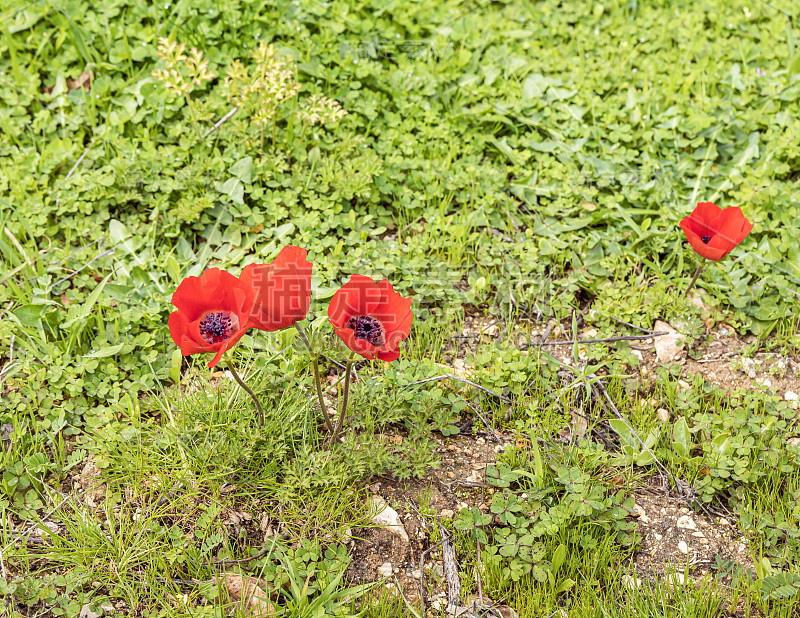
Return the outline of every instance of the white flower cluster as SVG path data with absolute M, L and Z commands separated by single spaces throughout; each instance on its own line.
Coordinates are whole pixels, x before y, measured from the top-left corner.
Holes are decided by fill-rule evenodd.
M 253 110 L 252 120 L 259 125 L 269 125 L 281 103 L 297 96 L 301 86 L 295 79 L 295 68 L 293 63 L 278 58 L 274 46 L 262 41 L 251 54 L 255 62 L 248 68 L 237 60 L 228 68 L 226 84 L 228 91 L 228 98 L 241 108 Z
M 188 53 L 185 53 L 185 44 L 171 41 L 166 38 L 162 37 L 158 39 L 157 54 L 160 60 L 164 63 L 165 67 L 151 71 L 152 76 L 162 83 L 169 92 L 186 96 L 197 86 L 216 77 L 216 74 L 209 70 L 208 60 L 203 58 L 203 52 L 195 48 L 190 49 Z
M 303 102 L 299 114 L 300 118 L 307 122 L 312 126 L 319 123 L 335 123 L 348 113 L 346 112 L 338 101 L 329 98 L 322 95 L 312 95 Z

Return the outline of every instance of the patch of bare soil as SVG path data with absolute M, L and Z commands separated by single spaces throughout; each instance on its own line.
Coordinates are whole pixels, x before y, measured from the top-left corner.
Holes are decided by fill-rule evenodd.
M 756 568 L 745 538 L 732 521 L 689 509 L 684 501 L 668 495 L 638 494 L 636 498 L 637 532 L 642 544 L 631 562 L 636 574 L 645 577 L 665 575 L 669 570 L 683 576 L 699 577 L 714 573 L 716 565 L 725 564 L 727 572 L 735 565 L 745 570 Z
M 743 355 L 744 348 L 753 342 L 752 337 L 741 337 L 731 328 L 723 324 L 707 332 L 704 339 L 697 342 L 689 349 L 684 345 L 676 348 L 674 357 L 669 362 L 661 363 L 656 350 L 660 337 L 652 337 L 630 342 L 630 347 L 641 362 L 633 370 L 638 370 L 643 378 L 654 379 L 658 368 L 664 365 L 681 365 L 681 386 L 688 388 L 690 380 L 696 375 L 701 375 L 716 386 L 727 391 L 742 389 L 758 390 L 763 389 L 771 390 L 780 398 L 796 403 L 800 389 L 800 365 L 798 359 L 772 352 L 756 352 L 752 358 Z M 548 351 L 567 364 L 572 364 L 571 346 L 547 347 Z M 579 335 L 579 339 L 589 339 L 598 337 L 595 329 L 585 329 Z M 586 358 L 586 346 L 593 344 L 579 344 L 579 356 Z M 565 339 L 551 335 L 549 341 Z M 560 331 L 559 326 L 553 332 Z
M 397 512 L 409 537 L 409 543 L 404 543 L 397 534 L 386 528 L 370 528 L 354 529 L 349 546 L 352 558 L 348 572 L 351 579 L 359 583 L 390 577 L 386 587 L 395 588 L 395 579 L 409 602 L 418 602 L 420 593 L 420 557 L 426 547 L 435 519 L 452 518 L 460 509 L 476 506 L 488 512 L 490 498 L 484 481 L 486 465 L 496 462 L 496 456 L 503 448 L 491 437 L 461 435 L 438 440 L 438 453 L 441 458 L 441 468 L 431 470 L 428 478 L 403 482 L 388 477 L 377 480 L 369 489 L 382 498 Z M 435 551 L 426 557 L 424 574 L 428 600 L 445 593 L 444 574 L 441 551 Z M 514 439 L 510 433 L 499 433 L 499 437 L 508 444 Z

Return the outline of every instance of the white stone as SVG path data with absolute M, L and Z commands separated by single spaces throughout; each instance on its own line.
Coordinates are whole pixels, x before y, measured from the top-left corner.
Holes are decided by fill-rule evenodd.
M 678 548 L 681 553 L 686 554 L 688 553 L 688 546 L 686 542 L 681 540 L 678 544 Z
M 677 521 L 676 525 L 679 528 L 691 530 L 696 530 L 697 528 L 695 523 L 693 519 L 688 515 L 682 515 Z
M 650 519 L 641 505 L 634 503 L 633 512 L 637 514 L 639 520 L 643 523 L 649 523 Z
M 625 573 L 622 577 L 622 583 L 624 587 L 630 590 L 637 589 L 641 587 L 642 583 L 641 579 Z
M 692 290 L 689 295 L 689 299 L 692 304 L 700 310 L 707 312 L 712 310 L 705 302 L 704 304 L 702 297 L 698 294 L 696 290 Z
M 655 337 L 655 351 L 659 362 L 666 363 L 671 363 L 679 359 L 684 355 L 685 351 L 682 345 L 685 339 L 685 337 L 667 323 L 657 319 L 654 326 L 654 331 L 665 332 L 668 334 Z
M 787 391 L 784 395 L 784 399 L 787 401 L 798 401 L 798 394 L 792 391 Z
M 452 518 L 454 515 L 454 511 L 450 509 L 444 509 L 440 512 L 440 516 L 443 518 Z
M 375 525 L 381 527 L 397 535 L 406 543 L 410 542 L 409 537 L 396 511 L 386 503 L 382 497 L 376 494 L 370 495 L 371 511 L 377 512 L 370 521 Z
M 742 371 L 746 374 L 749 379 L 755 379 L 757 366 L 756 362 L 751 358 L 743 358 L 741 362 L 742 364 Z
M 672 581 L 673 585 L 677 583 L 681 585 L 684 584 L 685 578 L 684 574 L 680 572 L 677 572 L 673 574 L 670 578 Z
M 377 572 L 379 576 L 386 578 L 387 577 L 391 577 L 393 573 L 393 568 L 391 562 L 386 562 L 377 568 Z
M 669 411 L 665 408 L 659 408 L 656 413 L 658 420 L 662 423 L 667 423 L 670 419 L 670 415 Z
M 79 618 L 98 618 L 102 614 L 91 611 L 91 607 L 88 603 L 82 606 L 79 616 Z

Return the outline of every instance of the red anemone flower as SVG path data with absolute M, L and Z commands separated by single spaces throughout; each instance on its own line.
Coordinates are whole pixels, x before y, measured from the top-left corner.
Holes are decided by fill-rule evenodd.
M 270 332 L 284 329 L 305 318 L 309 308 L 311 296 L 311 276 L 313 265 L 306 259 L 307 250 L 289 245 L 284 247 L 271 263 L 252 264 L 245 267 L 240 278 L 243 283 L 253 288 L 255 296 L 249 323 L 256 329 Z
M 754 226 L 744 216 L 739 206 L 722 209 L 710 202 L 700 202 L 689 216 L 685 217 L 680 224 L 688 240 L 695 252 L 705 258 L 716 261 L 720 260 L 730 253 L 750 232 Z
M 411 308 L 411 298 L 405 298 L 395 292 L 386 278 L 377 284 L 371 278 L 361 275 L 352 275 L 349 281 L 335 293 L 328 307 L 329 320 L 337 334 L 351 350 L 367 359 L 379 359 L 385 361 L 395 361 L 400 355 L 398 348 L 400 342 L 408 337 L 413 319 Z
M 253 290 L 231 274 L 217 268 L 211 268 L 202 273 L 200 277 L 190 276 L 181 282 L 172 297 L 172 303 L 178 309 L 169 315 L 169 328 L 173 341 L 180 347 L 182 354 L 186 356 L 197 353 L 216 353 L 208 366 L 214 368 L 226 350 L 232 348 L 251 326 L 249 322 L 249 314 L 252 304 Z

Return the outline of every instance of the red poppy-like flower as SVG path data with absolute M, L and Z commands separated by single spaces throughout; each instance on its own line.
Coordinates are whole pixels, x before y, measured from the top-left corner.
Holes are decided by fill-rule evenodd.
M 395 361 L 400 355 L 398 348 L 400 342 L 408 337 L 413 319 L 411 308 L 411 298 L 405 298 L 395 292 L 386 278 L 377 284 L 371 278 L 361 275 L 352 275 L 349 281 L 335 293 L 328 307 L 329 320 L 338 335 L 350 349 L 367 359 L 379 359 L 385 361 Z
M 253 288 L 255 296 L 250 319 L 251 325 L 257 329 L 270 332 L 284 329 L 305 318 L 309 308 L 311 296 L 311 276 L 313 265 L 306 259 L 307 250 L 289 245 L 284 247 L 271 263 L 253 264 L 244 267 L 240 279 L 243 283 Z
M 190 276 L 181 282 L 172 297 L 172 303 L 178 309 L 169 315 L 169 329 L 173 340 L 185 356 L 197 353 L 216 353 L 208 366 L 215 367 L 226 350 L 234 346 L 250 327 L 249 318 L 253 300 L 253 290 L 233 275 L 217 268 L 211 268 L 202 273 L 200 277 Z
M 716 261 L 720 260 L 730 253 L 750 232 L 754 226 L 744 216 L 739 206 L 722 209 L 710 202 L 700 202 L 689 216 L 685 217 L 679 224 L 695 252 L 705 258 Z

